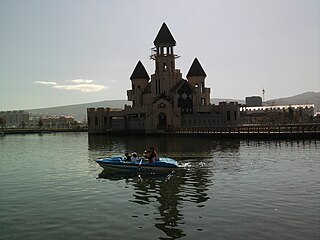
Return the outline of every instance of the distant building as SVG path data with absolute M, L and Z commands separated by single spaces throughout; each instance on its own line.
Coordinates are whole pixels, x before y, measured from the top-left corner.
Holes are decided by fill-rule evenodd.
M 262 98 L 259 96 L 252 96 L 250 97 L 246 97 L 245 99 L 245 103 L 247 107 L 257 107 L 262 106 Z
M 74 124 L 74 118 L 70 116 L 46 116 L 48 117 L 44 117 L 40 118 L 40 121 L 42 121 L 42 125 L 43 127 L 56 128 L 68 128 Z
M 311 121 L 315 114 L 315 104 L 301 104 L 299 105 L 280 105 L 272 106 L 248 107 L 246 106 L 240 107 L 240 111 L 242 122 L 249 123 L 273 123 L 271 124 L 280 123 L 294 123 L 292 122 L 298 123 Z
M 217 105 L 210 104 L 210 88 L 206 87 L 205 80 L 207 76 L 198 59 L 195 58 L 186 76 L 188 78 L 183 80 L 181 71 L 175 67 L 175 60 L 179 57 L 174 53 L 174 49 L 176 42 L 166 24 L 164 22 L 154 41 L 155 46 L 152 50 L 150 58 L 155 61 L 155 72 L 150 77 L 140 60 L 138 62 L 130 77 L 131 83 L 131 89 L 127 91 L 128 100 L 132 102 L 132 106 L 125 106 L 124 110 L 105 108 L 91 108 L 87 109 L 88 124 L 89 133 L 103 133 L 111 131 L 136 131 L 148 133 L 163 131 L 169 131 L 173 129 L 184 127 L 197 127 L 224 126 L 237 123 L 239 119 L 239 107 L 238 103 L 221 103 Z
M 8 127 L 23 127 L 28 126 L 30 114 L 29 113 L 22 110 L 18 110 L 16 111 L 1 111 L 0 114 L 0 118 L 3 118 L 5 123 L 5 126 Z

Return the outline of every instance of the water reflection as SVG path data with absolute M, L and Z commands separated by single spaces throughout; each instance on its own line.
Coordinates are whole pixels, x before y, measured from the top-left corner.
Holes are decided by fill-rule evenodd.
M 95 160 L 97 157 L 101 157 L 122 154 L 127 151 L 136 151 L 141 153 L 144 149 L 150 146 L 154 146 L 157 150 L 160 156 L 168 156 L 176 159 L 183 167 L 174 173 L 160 174 L 140 174 L 128 172 L 109 171 L 103 170 L 98 177 L 114 181 L 123 180 L 133 188 L 132 198 L 129 202 L 143 206 L 156 208 L 151 214 L 154 220 L 154 227 L 162 231 L 165 235 L 164 239 L 176 239 L 187 235 L 182 229 L 185 222 L 184 212 L 190 211 L 185 209 L 186 205 L 194 205 L 199 208 L 206 206 L 206 202 L 212 198 L 214 181 L 214 169 L 221 164 L 216 164 L 214 157 L 217 152 L 222 153 L 235 155 L 239 154 L 240 140 L 233 140 L 223 141 L 207 138 L 165 137 L 146 137 L 144 136 L 132 137 L 89 136 L 89 152 L 91 161 Z
M 240 147 L 240 140 L 236 139 L 224 140 L 214 139 L 206 137 L 202 137 L 170 136 L 172 137 L 164 136 L 117 136 L 95 135 L 90 135 L 88 139 L 89 143 L 89 151 L 94 151 L 100 153 L 100 155 L 108 156 L 118 154 L 122 155 L 125 152 L 136 152 L 141 154 L 146 148 L 153 146 L 161 156 L 165 157 L 165 156 L 185 159 L 196 158 L 207 158 L 212 157 L 214 153 L 218 151 L 222 152 L 226 151 L 231 152 L 238 152 Z
M 183 230 L 182 226 L 184 225 L 184 207 L 185 203 L 194 203 L 198 207 L 203 207 L 210 198 L 208 193 L 209 187 L 213 185 L 212 173 L 210 169 L 197 167 L 197 168 L 180 169 L 174 172 L 157 174 L 157 173 L 148 174 L 146 173 L 138 174 L 137 172 L 113 171 L 108 171 L 104 170 L 99 174 L 99 178 L 107 179 L 112 181 L 125 180 L 127 184 L 132 185 L 134 191 L 132 197 L 133 198 L 128 201 L 142 206 L 147 206 L 151 204 L 156 209 L 152 217 L 155 221 L 154 226 L 165 234 L 166 238 L 175 239 L 180 238 L 186 235 Z
M 156 209 L 154 213 L 155 227 L 163 232 L 168 237 L 175 239 L 182 237 L 186 235 L 180 227 L 184 223 L 183 218 L 184 220 L 183 214 L 180 209 L 182 208 L 182 204 L 184 200 L 182 192 L 184 188 L 182 187 L 185 183 L 185 171 L 183 170 L 174 172 L 157 174 L 158 173 L 146 174 L 139 174 L 136 172 L 110 171 L 103 170 L 99 175 L 99 178 L 103 178 L 111 180 L 124 180 L 133 186 L 134 192 L 132 197 L 129 201 L 136 204 L 143 205 L 148 205 L 153 203 L 157 203 L 155 207 Z
M 149 173 L 143 172 L 130 171 L 112 170 L 108 170 L 104 169 L 98 176 L 100 178 L 111 180 L 111 181 L 126 180 L 126 182 L 136 182 L 149 179 L 164 180 L 170 179 L 169 178 L 173 175 L 177 173 L 175 172 L 162 172 L 158 173 L 154 172 Z

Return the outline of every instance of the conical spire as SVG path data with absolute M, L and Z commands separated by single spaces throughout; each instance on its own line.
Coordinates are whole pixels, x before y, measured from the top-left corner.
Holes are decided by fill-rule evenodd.
M 145 68 L 141 62 L 142 61 L 139 61 L 136 66 L 130 78 L 130 80 L 137 79 L 145 79 L 149 80 L 150 78 Z
M 195 58 L 187 74 L 187 77 L 196 76 L 202 76 L 206 77 L 207 76 L 205 72 L 197 58 Z
M 164 44 L 168 44 L 174 46 L 176 45 L 176 42 L 166 24 L 167 23 L 163 23 L 154 41 L 154 45 L 157 46 Z

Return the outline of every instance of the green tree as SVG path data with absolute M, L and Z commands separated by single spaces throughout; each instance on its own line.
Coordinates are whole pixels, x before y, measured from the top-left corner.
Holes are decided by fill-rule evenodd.
M 24 129 L 26 126 L 26 124 L 23 120 L 21 123 L 21 127 Z
M 292 122 L 294 119 L 294 111 L 292 107 L 290 106 L 288 109 L 288 117 L 290 122 Z
M 3 131 L 4 126 L 6 125 L 6 121 L 4 117 L 0 117 L 0 125 Z
M 40 129 L 42 128 L 44 124 L 42 119 L 40 118 L 38 122 L 38 125 Z

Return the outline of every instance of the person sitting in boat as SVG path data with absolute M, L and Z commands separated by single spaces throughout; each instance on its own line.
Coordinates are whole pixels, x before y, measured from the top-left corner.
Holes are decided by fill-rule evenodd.
M 127 151 L 125 154 L 125 161 L 127 162 L 131 161 L 131 157 Z
M 143 156 L 145 159 L 149 161 L 150 155 L 150 150 L 148 149 L 144 151 Z
M 131 162 L 134 163 L 139 161 L 139 159 L 136 152 L 134 152 L 132 153 Z
M 148 158 L 149 162 L 154 162 L 158 160 L 157 154 L 154 148 L 155 147 L 151 147 L 149 148 L 150 154 Z

